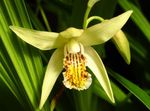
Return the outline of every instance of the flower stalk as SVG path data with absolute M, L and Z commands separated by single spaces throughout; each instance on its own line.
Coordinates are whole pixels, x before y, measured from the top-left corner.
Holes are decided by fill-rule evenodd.
M 90 12 L 93 6 L 99 1 L 101 0 L 89 0 L 88 2 L 86 11 L 84 16 L 83 29 L 86 29 L 87 27 L 87 20 Z

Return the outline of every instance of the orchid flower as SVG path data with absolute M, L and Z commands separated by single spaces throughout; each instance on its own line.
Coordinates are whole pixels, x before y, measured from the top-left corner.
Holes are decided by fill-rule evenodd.
M 59 33 L 52 32 L 38 31 L 30 29 L 18 27 L 16 26 L 10 26 L 10 29 L 16 33 L 21 39 L 37 48 L 41 49 L 42 50 L 47 50 L 56 49 L 52 55 L 48 64 L 43 82 L 42 89 L 42 91 L 40 103 L 40 109 L 42 108 L 50 93 L 58 77 L 61 73 L 64 68 L 66 70 L 62 73 L 64 78 L 63 83 L 64 84 L 66 88 L 78 90 L 84 90 L 90 87 L 90 86 L 92 82 L 91 74 L 87 71 L 87 67 L 91 70 L 97 79 L 108 96 L 113 103 L 114 99 L 112 90 L 108 76 L 105 68 L 101 59 L 95 50 L 90 46 L 95 45 L 96 45 L 104 43 L 113 37 L 123 26 L 126 23 L 132 12 L 133 11 L 128 11 L 118 16 L 111 19 L 92 26 L 84 30 L 82 29 L 78 29 L 71 27 Z

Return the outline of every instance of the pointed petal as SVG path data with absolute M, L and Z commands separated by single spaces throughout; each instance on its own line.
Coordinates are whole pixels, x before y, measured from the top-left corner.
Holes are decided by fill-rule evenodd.
M 110 99 L 113 103 L 115 102 L 112 90 L 108 76 L 104 65 L 103 64 L 103 63 L 96 51 L 91 47 L 85 47 L 85 52 L 87 60 L 87 65 L 91 70 L 96 77 L 99 82 Z
M 120 15 L 109 20 L 104 21 L 101 23 L 95 25 L 85 30 L 82 35 L 78 38 L 78 42 L 79 41 L 85 45 L 85 46 L 90 45 L 95 45 L 103 43 L 107 41 L 117 33 L 123 26 L 127 21 L 129 18 L 132 12 L 133 11 L 128 11 Z
M 53 54 L 48 64 L 46 71 L 45 76 L 43 81 L 42 90 L 41 98 L 39 107 L 40 109 L 42 108 L 50 93 L 57 79 L 63 68 L 63 49 L 56 49 L 56 50 Z
M 131 59 L 130 50 L 129 43 L 125 35 L 121 29 L 120 31 L 116 33 L 114 37 L 112 37 L 112 40 L 119 52 L 127 64 L 130 64 Z
M 26 42 L 33 46 L 42 50 L 48 50 L 60 47 L 65 42 L 62 40 L 58 40 L 61 39 L 57 36 L 60 34 L 52 32 L 40 31 L 29 29 L 16 26 L 10 26 L 10 28 L 12 31 L 16 33 L 16 35 Z

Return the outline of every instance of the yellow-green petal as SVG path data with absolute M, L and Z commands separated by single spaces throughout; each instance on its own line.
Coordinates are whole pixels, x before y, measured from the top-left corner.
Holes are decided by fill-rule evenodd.
M 132 12 L 133 11 L 128 11 L 120 15 L 109 20 L 104 21 L 100 23 L 90 27 L 88 29 L 84 30 L 83 34 L 78 38 L 78 42 L 79 41 L 86 46 L 93 45 L 95 45 L 103 43 L 107 41 L 113 37 L 123 26 L 126 23 L 130 16 Z
M 83 29 L 79 29 L 71 27 L 69 28 L 68 28 L 65 30 L 59 33 L 59 36 L 65 39 L 68 39 L 80 37 L 83 32 Z
M 120 31 L 116 33 L 114 37 L 112 37 L 112 40 L 119 52 L 127 64 L 130 64 L 131 59 L 130 50 L 129 43 L 124 33 L 122 33 L 124 32 L 120 30 Z
M 115 102 L 111 86 L 110 81 L 107 74 L 105 67 L 103 64 L 103 63 L 96 51 L 91 47 L 85 47 L 85 52 L 87 61 L 87 65 L 89 68 L 93 73 L 96 77 L 99 82 L 108 96 L 112 102 L 112 103 L 116 103 Z
M 48 64 L 46 71 L 45 76 L 43 81 L 42 90 L 41 98 L 39 107 L 41 110 L 48 97 L 57 79 L 63 68 L 63 56 L 64 56 L 63 52 L 63 48 L 60 49 L 59 47 L 53 54 Z
M 63 45 L 65 41 L 62 40 L 65 40 L 58 37 L 60 35 L 57 33 L 53 32 L 39 31 L 31 29 L 24 28 L 16 26 L 10 26 L 10 28 L 14 33 L 15 31 L 16 35 L 26 42 L 33 46 L 42 50 L 48 50 L 52 49 L 57 48 Z

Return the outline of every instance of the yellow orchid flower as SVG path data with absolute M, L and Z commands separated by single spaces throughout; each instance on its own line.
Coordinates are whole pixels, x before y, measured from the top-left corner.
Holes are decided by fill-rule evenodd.
M 111 19 L 92 26 L 84 30 L 82 29 L 77 29 L 72 27 L 65 30 L 65 31 L 58 33 L 52 32 L 38 31 L 30 29 L 18 27 L 16 26 L 10 26 L 10 29 L 16 33 L 21 39 L 37 48 L 41 49 L 42 50 L 47 50 L 56 49 L 52 55 L 48 64 L 43 82 L 42 89 L 42 91 L 40 103 L 40 109 L 42 108 L 50 93 L 58 77 L 61 73 L 61 72 L 64 68 L 66 70 L 62 73 L 64 78 L 63 83 L 66 87 L 70 89 L 83 90 L 89 88 L 92 82 L 91 74 L 87 72 L 87 67 L 91 70 L 97 79 L 112 102 L 114 102 L 114 99 L 112 90 L 108 76 L 105 68 L 101 59 L 97 53 L 91 46 L 101 44 L 107 41 L 113 37 L 123 26 L 126 23 L 132 12 L 133 11 L 128 11 L 118 16 Z

